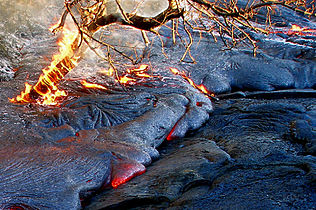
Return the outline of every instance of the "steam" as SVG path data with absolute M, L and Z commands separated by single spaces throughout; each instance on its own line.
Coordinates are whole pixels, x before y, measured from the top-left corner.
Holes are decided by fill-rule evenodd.
M 56 20 L 63 6 L 63 1 L 59 0 L 18 0 L 14 1 L 8 0 L 1 0 L 0 3 L 0 72 L 0 81 L 13 79 L 17 68 L 19 68 L 19 63 L 22 59 L 21 50 L 32 44 L 38 40 L 40 34 L 48 34 L 47 28 L 52 22 Z

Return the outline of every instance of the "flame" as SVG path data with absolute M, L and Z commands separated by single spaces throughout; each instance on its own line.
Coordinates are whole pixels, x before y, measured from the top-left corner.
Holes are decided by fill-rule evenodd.
M 107 90 L 107 88 L 102 85 L 88 82 L 86 80 L 82 80 L 81 83 L 85 88 L 100 89 Z
M 120 77 L 119 82 L 119 83 L 124 84 L 132 84 L 136 82 L 136 79 L 131 78 L 126 75 L 122 76 L 124 77 Z
M 208 90 L 207 89 L 203 84 L 199 85 L 196 85 L 198 89 L 202 92 L 206 94 L 210 94 L 211 96 L 215 97 L 215 94 L 212 93 Z
M 35 100 L 38 104 L 43 105 L 54 105 L 58 104 L 58 99 L 67 95 L 65 91 L 58 89 L 57 85 L 59 81 L 63 79 L 63 77 L 77 65 L 77 61 L 80 56 L 76 56 L 76 52 L 78 41 L 78 31 L 73 32 L 63 27 L 63 36 L 62 40 L 58 43 L 59 47 L 59 53 L 53 56 L 52 62 L 49 66 L 42 70 L 43 73 L 40 76 L 37 83 L 33 87 L 26 83 L 25 86 L 25 90 L 21 92 L 21 94 L 15 98 L 9 100 L 12 102 L 17 103 L 33 102 Z
M 212 98 L 215 97 L 215 94 L 208 90 L 207 89 L 203 84 L 198 85 L 196 84 L 195 83 L 192 79 L 188 77 L 184 71 L 179 71 L 178 69 L 170 67 L 171 68 L 169 68 L 171 72 L 175 75 L 179 75 L 187 81 L 188 81 L 190 85 L 197 89 L 201 92 L 207 95 L 207 96 Z
M 148 78 L 153 77 L 145 72 L 148 71 L 149 66 L 146 64 L 142 64 L 138 67 L 140 68 L 132 69 L 127 70 L 127 73 L 132 74 L 134 74 L 138 76 L 139 77 L 143 77 Z
M 301 31 L 304 29 L 299 26 L 300 25 L 293 24 L 291 29 L 289 30 L 296 31 Z
M 54 33 L 59 30 L 61 30 L 60 24 L 60 20 L 59 22 L 53 25 L 49 28 L 49 32 L 50 30 L 53 34 Z
M 286 34 L 290 36 L 294 35 L 303 36 L 316 36 L 316 29 L 311 29 L 306 27 L 302 27 L 296 24 L 293 24 L 290 29 L 289 29 L 286 31 L 274 31 L 269 33 L 271 33 L 278 34 L 276 33 L 281 33 Z
M 310 29 L 306 27 L 302 27 L 298 25 L 294 24 L 293 24 L 291 28 L 291 29 L 288 30 L 287 34 L 290 35 L 313 35 L 311 34 L 316 33 L 316 30 L 314 29 Z
M 109 69 L 103 69 L 100 71 L 98 72 L 101 74 L 103 74 L 110 77 L 114 76 L 114 70 L 111 66 Z
M 9 97 L 9 101 L 13 103 L 18 102 L 28 102 L 27 97 L 27 96 L 30 92 L 32 88 L 32 86 L 26 82 L 25 83 L 25 90 L 21 92 L 21 94 L 17 96 L 15 97 L 17 98 L 15 98 L 10 99 Z
M 139 79 L 149 78 L 153 78 L 154 76 L 147 73 L 148 69 L 149 71 L 149 66 L 146 64 L 141 64 L 138 68 L 130 69 L 127 70 L 126 73 L 122 74 L 124 75 L 118 78 L 120 79 L 117 80 L 115 80 L 121 84 L 126 85 L 132 85 L 136 84 Z
M 178 69 L 170 67 L 170 71 L 174 74 L 176 75 L 180 75 L 180 71 Z
M 277 34 L 280 33 L 289 35 L 290 36 L 294 35 L 301 36 L 316 36 L 316 29 L 306 28 L 308 27 L 302 27 L 296 24 L 293 24 L 290 29 L 289 29 L 286 31 L 273 31 L 269 33 L 273 34 Z

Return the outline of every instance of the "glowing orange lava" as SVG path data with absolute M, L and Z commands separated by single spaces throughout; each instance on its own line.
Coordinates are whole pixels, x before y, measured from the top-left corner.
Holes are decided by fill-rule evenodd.
M 85 88 L 100 89 L 107 90 L 107 88 L 105 86 L 98 84 L 87 82 L 86 80 L 82 80 L 81 83 Z
M 194 83 L 194 81 L 192 79 L 188 77 L 184 71 L 179 71 L 178 69 L 170 67 L 170 70 L 173 74 L 178 75 L 179 75 L 187 81 L 188 81 L 190 85 L 199 90 L 199 91 L 203 93 L 209 97 L 214 98 L 215 96 L 215 94 L 208 90 L 207 89 L 203 84 L 198 85 Z
M 78 43 L 79 37 L 77 31 L 73 32 L 63 27 L 63 36 L 62 40 L 58 43 L 59 47 L 59 53 L 53 56 L 52 62 L 49 66 L 42 70 L 43 72 L 40 76 L 37 83 L 33 86 L 26 83 L 25 86 L 25 90 L 21 92 L 21 94 L 15 98 L 9 100 L 14 103 L 22 103 L 35 102 L 41 105 L 54 105 L 58 104 L 58 99 L 67 95 L 65 91 L 59 90 L 57 86 L 58 82 L 62 80 L 64 76 L 76 66 L 79 58 L 76 51 L 78 47 Z
M 113 169 L 112 175 L 112 179 L 111 184 L 113 188 L 116 188 L 121 185 L 125 183 L 133 178 L 146 172 L 146 167 L 141 164 L 135 161 L 119 161 L 121 162 L 117 163 Z

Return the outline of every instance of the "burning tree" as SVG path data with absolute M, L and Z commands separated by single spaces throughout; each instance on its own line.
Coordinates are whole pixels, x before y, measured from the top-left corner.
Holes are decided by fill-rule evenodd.
M 62 30 L 65 35 L 64 39 L 60 45 L 60 53 L 54 57 L 51 65 L 44 70 L 38 81 L 34 86 L 26 85 L 26 89 L 18 96 L 10 101 L 15 102 L 29 102 L 36 101 L 42 104 L 54 104 L 56 98 L 65 94 L 63 91 L 58 90 L 57 85 L 69 71 L 73 69 L 85 50 L 89 48 L 109 63 L 111 69 L 114 70 L 117 81 L 120 82 L 120 77 L 116 69 L 119 64 L 118 57 L 130 60 L 132 64 L 140 63 L 143 59 L 146 51 L 146 47 L 141 54 L 135 49 L 132 55 L 126 53 L 115 46 L 104 40 L 102 32 L 107 31 L 111 25 L 129 26 L 139 30 L 142 36 L 145 47 L 151 43 L 146 33 L 152 33 L 160 37 L 159 29 L 163 26 L 169 27 L 174 44 L 178 38 L 185 48 L 185 51 L 179 61 L 195 63 L 195 59 L 191 56 L 190 49 L 193 43 L 192 32 L 197 31 L 201 33 L 208 33 L 212 35 L 215 40 L 219 37 L 228 49 L 235 47 L 239 44 L 244 44 L 249 45 L 254 49 L 254 55 L 257 48 L 256 42 L 249 33 L 251 31 L 258 33 L 269 34 L 274 26 L 271 19 L 272 14 L 277 11 L 280 7 L 284 7 L 309 17 L 315 17 L 315 0 L 217 0 L 170 0 L 160 1 L 160 7 L 157 9 L 151 9 L 151 15 L 143 15 L 142 12 L 146 6 L 146 2 L 150 0 L 76 0 L 68 1 L 64 1 L 65 10 L 60 19 L 59 23 L 54 26 L 51 30 L 55 33 Z M 70 16 L 77 29 L 75 32 L 70 32 L 64 28 L 67 16 Z M 256 21 L 256 17 L 263 14 L 265 15 L 265 23 Z M 97 48 L 102 48 L 105 52 L 103 56 L 98 52 Z M 179 32 L 179 28 L 184 29 L 186 36 Z M 299 28 L 293 30 L 303 30 Z M 190 61 L 185 60 L 189 57 Z

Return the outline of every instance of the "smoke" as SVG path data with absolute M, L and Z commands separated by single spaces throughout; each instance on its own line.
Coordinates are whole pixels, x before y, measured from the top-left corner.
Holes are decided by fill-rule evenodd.
M 44 56 L 49 59 L 54 43 L 57 48 L 58 35 L 54 35 L 47 29 L 57 23 L 63 12 L 64 8 L 64 0 L 0 0 L 0 80 L 9 80 L 13 78 L 15 74 L 14 69 L 19 68 L 19 62 L 23 59 L 21 55 L 21 49 L 23 49 L 23 54 L 26 54 L 34 60 L 36 55 L 41 59 L 38 55 L 42 56 L 46 53 L 43 50 L 43 45 L 50 46 L 45 49 L 47 53 Z M 119 49 L 128 54 L 132 54 L 135 48 L 140 49 L 145 48 L 140 32 L 130 28 L 125 29 L 123 34 L 121 29 L 110 27 L 102 31 L 102 35 L 108 43 L 121 47 Z M 80 65 L 67 75 L 68 79 L 86 78 L 95 76 L 99 70 L 109 68 L 108 63 L 103 61 L 92 51 L 88 50 L 79 64 Z M 121 5 L 126 12 L 134 12 L 138 15 L 147 17 L 154 16 L 168 7 L 168 0 L 122 0 Z M 108 0 L 107 13 L 117 12 L 118 8 L 114 0 Z M 66 22 L 68 28 L 76 30 L 69 15 Z M 43 66 L 39 68 L 34 64 L 31 68 L 38 68 L 36 71 L 40 73 Z M 105 49 L 98 49 L 100 54 L 104 53 Z M 26 69 L 26 71 L 32 72 L 33 70 Z
M 38 40 L 43 36 L 49 33 L 48 28 L 58 17 L 61 13 L 63 6 L 63 0 L 17 0 L 13 1 L 9 0 L 1 0 L 0 3 L 0 72 L 0 81 L 13 79 L 15 73 L 14 69 L 19 67 L 19 63 L 22 59 L 21 50 L 29 46 Z

